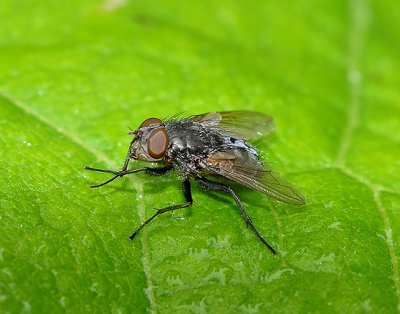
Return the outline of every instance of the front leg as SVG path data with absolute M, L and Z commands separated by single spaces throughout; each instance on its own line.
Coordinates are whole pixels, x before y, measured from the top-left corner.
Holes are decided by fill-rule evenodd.
M 143 228 L 154 219 L 154 218 L 163 213 L 177 209 L 188 207 L 192 205 L 193 201 L 191 191 L 191 184 L 189 179 L 188 178 L 183 181 L 183 185 L 182 187 L 184 196 L 186 200 L 186 203 L 179 205 L 170 206 L 160 209 L 157 210 L 157 212 L 143 223 L 129 238 L 131 240 L 137 235 L 142 228 Z
M 173 167 L 169 165 L 161 168 L 152 168 L 146 167 L 137 169 L 129 170 L 124 169 L 120 171 L 116 171 L 104 169 L 100 169 L 88 167 L 85 167 L 86 170 L 108 173 L 114 174 L 114 177 L 98 185 L 93 185 L 89 187 L 94 188 L 95 188 L 103 186 L 111 182 L 120 177 L 130 174 L 139 172 L 143 172 L 147 173 L 151 175 L 156 175 L 160 176 L 165 174 L 173 168 Z

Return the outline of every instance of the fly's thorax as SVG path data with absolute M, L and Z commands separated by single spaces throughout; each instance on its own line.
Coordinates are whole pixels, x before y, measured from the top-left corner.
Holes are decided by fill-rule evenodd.
M 205 127 L 199 123 L 189 120 L 175 120 L 167 122 L 166 128 L 170 137 L 170 145 L 169 149 L 174 150 L 181 153 L 184 152 L 188 154 L 205 154 L 206 152 L 222 145 L 224 141 L 222 134 L 211 128 Z
M 154 118 L 149 118 L 142 123 L 137 130 L 129 133 L 135 135 L 135 137 L 131 143 L 129 157 L 135 159 L 140 159 L 145 161 L 154 162 L 159 162 L 164 160 L 169 143 L 169 136 L 166 129 L 164 123 L 160 119 Z
M 183 176 L 192 175 L 198 172 L 201 161 L 205 159 L 214 148 L 216 142 L 223 143 L 223 138 L 210 134 L 210 128 L 206 128 L 198 123 L 190 120 L 171 120 L 166 124 L 166 128 L 169 135 L 169 146 L 166 153 L 166 160 L 174 165 L 174 166 Z

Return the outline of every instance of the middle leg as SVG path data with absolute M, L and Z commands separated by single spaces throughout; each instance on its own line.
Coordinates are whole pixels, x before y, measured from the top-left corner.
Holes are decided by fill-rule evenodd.
M 159 215 L 165 213 L 165 212 L 187 207 L 191 206 L 193 202 L 191 191 L 191 184 L 189 179 L 188 178 L 183 181 L 183 188 L 182 186 L 184 197 L 185 195 L 186 203 L 179 205 L 170 206 L 160 209 L 157 210 L 157 212 L 143 223 L 129 238 L 131 240 L 138 234 L 141 229 L 142 229 L 155 218 Z

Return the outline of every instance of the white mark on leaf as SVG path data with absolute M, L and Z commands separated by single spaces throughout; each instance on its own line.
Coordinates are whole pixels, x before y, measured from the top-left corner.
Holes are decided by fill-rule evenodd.
M 21 303 L 23 304 L 23 308 L 22 311 L 25 312 L 29 312 L 31 311 L 31 307 L 30 303 L 26 300 L 25 300 Z
M 341 231 L 344 230 L 339 226 L 341 226 L 341 222 L 335 222 L 328 226 L 328 229 L 333 229 Z
M 373 310 L 370 304 L 370 300 L 368 299 L 369 300 L 365 300 L 362 304 L 362 306 L 365 311 L 372 312 Z
M 64 308 L 65 308 L 65 298 L 63 295 L 58 301 L 60 305 Z
M 205 281 L 210 281 L 215 280 L 219 281 L 220 284 L 224 286 L 226 284 L 225 271 L 229 269 L 226 268 L 223 268 L 217 271 L 213 271 L 204 278 Z
M 127 3 L 127 1 L 125 0 L 105 0 L 103 3 L 103 7 L 105 11 L 113 11 L 117 9 L 126 5 Z
M 295 273 L 293 269 L 282 269 L 284 270 L 279 270 L 269 276 L 269 277 L 264 281 L 268 283 L 277 280 L 279 280 L 284 273 L 287 272 L 291 274 L 293 274 Z
M 259 313 L 259 308 L 261 305 L 261 303 L 260 303 L 253 305 L 249 304 L 245 305 L 243 304 L 238 308 L 244 313 L 252 314 Z
M 99 293 L 97 289 L 98 284 L 97 283 L 93 283 L 90 288 L 90 291 L 96 294 L 97 295 L 99 295 Z
M 199 302 L 201 303 L 197 304 L 194 302 L 190 303 L 192 304 L 178 306 L 177 309 L 182 309 L 188 311 L 186 312 L 190 312 L 198 314 L 207 314 L 207 306 L 205 303 L 205 298 L 204 298 Z

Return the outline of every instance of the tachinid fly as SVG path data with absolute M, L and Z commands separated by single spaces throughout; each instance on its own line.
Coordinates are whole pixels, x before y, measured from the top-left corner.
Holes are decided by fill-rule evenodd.
M 195 180 L 206 189 L 221 191 L 230 194 L 239 208 L 247 224 L 258 238 L 275 254 L 276 252 L 260 234 L 253 224 L 238 196 L 229 185 L 214 181 L 212 177 L 219 176 L 234 181 L 265 194 L 280 201 L 291 204 L 300 205 L 305 203 L 304 197 L 289 183 L 280 177 L 277 172 L 261 162 L 258 151 L 245 140 L 267 134 L 274 130 L 274 124 L 272 118 L 261 113 L 248 111 L 230 111 L 226 112 L 212 112 L 180 119 L 175 117 L 164 121 L 157 118 L 149 118 L 142 123 L 137 130 L 130 132 L 134 137 L 130 144 L 128 153 L 122 170 L 118 171 L 98 169 L 86 167 L 87 170 L 110 173 L 115 176 L 101 184 L 90 187 L 95 188 L 109 183 L 120 177 L 137 172 L 143 172 L 153 175 L 162 175 L 175 168 L 179 173 L 183 181 L 183 193 L 187 203 L 171 206 L 160 209 L 140 226 L 129 238 L 133 239 L 140 230 L 160 214 L 177 209 L 191 206 L 193 202 L 191 191 L 191 179 Z M 139 159 L 154 163 L 158 163 L 163 166 L 152 168 L 148 167 L 128 170 L 128 165 L 131 159 Z

